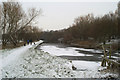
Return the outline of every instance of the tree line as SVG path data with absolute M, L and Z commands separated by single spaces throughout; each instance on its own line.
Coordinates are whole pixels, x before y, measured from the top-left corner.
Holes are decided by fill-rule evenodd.
M 41 9 L 39 10 L 35 9 L 37 8 L 32 8 L 28 9 L 28 11 L 23 10 L 22 5 L 18 2 L 2 2 L 0 5 L 0 27 L 2 35 L 2 45 L 6 45 L 10 43 L 11 43 L 15 46 L 21 41 L 26 41 L 29 39 L 36 40 L 41 38 L 42 39 L 46 42 L 58 42 L 71 43 L 76 41 L 87 40 L 93 40 L 96 42 L 104 42 L 107 40 L 109 41 L 114 38 L 120 38 L 120 32 L 119 34 L 120 26 L 120 3 L 118 4 L 118 8 L 115 12 L 111 12 L 100 17 L 101 16 L 96 17 L 92 14 L 90 14 L 83 16 L 78 17 L 74 20 L 74 24 L 70 26 L 68 27 L 70 28 L 60 30 L 52 31 L 45 31 L 41 32 L 42 30 L 38 28 L 39 27 L 33 25 L 33 23 L 37 17 L 41 14 Z
M 38 10 L 35 8 L 31 8 L 27 10 L 28 11 L 23 10 L 22 5 L 18 2 L 11 2 L 7 1 L 9 2 L 2 2 L 0 5 L 0 28 L 2 32 L 2 45 L 4 45 L 4 46 L 10 43 L 14 45 L 15 46 L 21 41 L 25 41 L 29 39 L 31 39 L 35 40 L 39 37 L 37 36 L 40 35 L 41 31 L 42 30 L 37 27 L 33 25 L 34 20 L 35 22 L 36 17 L 40 15 L 41 14 L 41 10 L 42 9 Z
M 47 42 L 59 42 L 60 39 L 63 40 L 64 43 L 71 43 L 76 41 L 79 40 L 79 41 L 84 40 L 89 40 L 91 39 L 95 41 L 96 42 L 104 42 L 105 44 L 105 41 L 110 41 L 111 39 L 120 38 L 120 32 L 119 34 L 120 26 L 120 14 L 119 12 L 120 8 L 120 4 L 118 4 L 118 9 L 114 12 L 109 12 L 109 13 L 99 17 L 100 16 L 96 17 L 92 14 L 84 15 L 86 16 L 81 16 L 77 18 L 74 20 L 74 24 L 69 27 L 69 28 L 61 30 L 51 31 L 44 31 L 41 36 L 41 39 L 45 40 Z

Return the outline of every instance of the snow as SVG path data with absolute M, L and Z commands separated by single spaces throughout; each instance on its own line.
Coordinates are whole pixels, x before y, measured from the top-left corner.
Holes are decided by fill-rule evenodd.
M 112 39 L 110 42 L 106 42 L 106 44 L 110 44 L 117 43 L 120 41 L 120 39 Z
M 118 59 L 119 57 L 114 56 L 110 56 L 113 58 Z
M 117 54 L 119 57 L 120 55 L 120 53 L 114 53 Z
M 0 80 L 2 77 L 2 70 L 1 72 L 2 66 L 2 56 L 0 54 Z
M 102 50 L 89 49 L 81 48 L 72 48 L 78 50 L 87 51 L 95 53 L 102 53 Z
M 75 60 L 71 62 L 73 63 L 76 68 L 77 66 L 78 71 L 79 69 L 92 70 L 94 71 L 99 69 L 97 68 L 100 67 L 101 62 L 97 62 L 85 61 L 79 61 L 81 60 L 77 61 L 79 60 Z
M 4 66 L 3 73 L 3 77 L 7 77 L 10 78 L 14 77 L 21 78 L 38 78 L 45 77 L 43 78 L 50 77 L 69 77 L 74 76 L 72 71 L 70 67 L 72 66 L 69 61 L 61 59 L 62 58 L 59 58 L 51 56 L 47 53 L 42 52 L 42 51 L 30 49 L 31 50 L 27 50 L 24 54 L 23 56 L 22 54 L 20 58 L 19 56 L 19 60 L 17 60 L 13 63 L 11 64 L 13 65 L 9 65 L 5 67 Z M 66 73 L 70 72 L 69 73 L 69 74 Z
M 7 55 L 6 56 L 6 57 L 3 55 L 2 60 L 2 64 L 3 62 L 2 67 L 3 67 L 7 65 L 18 58 L 19 58 L 19 56 L 23 54 L 26 50 L 32 47 L 35 47 L 35 45 L 26 45 L 28 46 L 23 46 L 19 48 L 14 49 L 8 52 L 7 50 L 6 54 L 2 51 L 2 55 L 3 54 Z M 39 41 L 37 42 L 35 43 L 37 44 L 42 42 L 43 41 Z
M 33 49 L 39 44 L 43 41 L 38 41 L 40 42 L 36 42 L 36 45 L 30 45 L 24 46 L 10 50 L 0 50 L 0 56 L 2 59 L 0 58 L 0 60 L 2 63 L 0 66 L 2 66 L 0 70 L 0 78 L 98 78 L 105 77 L 111 75 L 112 75 L 116 77 L 118 75 L 105 72 L 100 72 L 97 70 L 104 68 L 100 66 L 100 62 L 82 61 L 72 61 L 72 62 L 66 59 L 62 59 L 62 58 L 56 56 L 65 55 L 80 56 L 85 56 L 84 54 L 80 53 L 79 53 L 70 47 L 64 49 L 64 48 L 59 49 L 59 48 L 52 46 L 46 46 L 42 47 L 41 45 L 42 50 Z M 72 70 L 72 65 L 73 65 L 78 69 L 76 70 Z
M 3 67 L 7 65 L 18 58 L 19 58 L 19 56 L 23 54 L 27 49 L 31 47 L 32 46 L 24 46 L 26 47 L 22 47 L 18 49 L 16 50 L 18 51 L 15 51 L 6 57 L 2 59 L 2 64 L 3 62 L 2 67 Z
M 92 55 L 88 55 L 81 53 L 79 53 L 79 52 L 75 50 L 76 49 L 71 47 L 65 48 L 59 48 L 55 46 L 49 45 L 51 46 L 47 45 L 49 46 L 42 46 L 39 48 L 43 50 L 41 51 L 47 52 L 54 56 L 64 56 L 62 55 L 67 56 L 94 56 Z
M 97 62 L 85 61 L 80 61 L 74 60 L 76 61 L 72 61 L 73 65 L 78 68 L 76 69 L 78 70 L 74 71 L 77 78 L 103 78 L 109 76 L 116 77 L 117 79 L 118 76 L 119 75 L 108 72 L 102 72 L 103 69 L 106 69 L 106 67 L 101 67 L 100 64 L 101 66 L 101 62 Z
M 120 57 L 118 56 L 111 56 L 111 58 L 119 59 L 118 58 Z M 100 58 L 104 57 L 104 55 L 100 55 L 102 56 L 98 58 Z M 109 58 L 109 56 L 106 57 Z
M 26 45 L 28 46 L 24 46 L 17 48 L 10 50 L 12 49 L 8 49 L 0 50 L 0 79 L 2 76 L 2 71 L 1 71 L 3 67 L 4 67 L 10 64 L 16 60 L 18 57 L 19 59 L 19 56 L 29 48 L 31 47 L 35 47 L 37 45 Z M 36 44 L 43 42 L 44 41 L 39 40 L 41 41 L 36 42 Z
M 117 77 L 117 74 L 107 73 L 108 72 L 102 73 L 97 70 L 101 70 L 107 68 L 105 67 L 106 68 L 101 67 L 101 62 L 84 61 L 78 60 L 72 60 L 72 65 L 73 65 L 78 69 L 74 71 L 73 71 L 75 75 L 76 78 L 98 78 L 105 77 L 110 75 L 116 77 Z M 100 53 L 103 51 L 91 49 L 78 48 L 70 47 L 64 48 L 60 48 L 55 46 L 49 45 L 44 45 L 40 47 L 41 50 L 45 52 L 48 52 L 50 55 L 55 56 L 86 56 L 85 54 L 81 53 L 80 53 L 77 51 L 76 50 L 90 51 L 94 53 Z M 94 56 L 92 55 L 86 55 L 89 56 Z
M 43 51 L 33 49 L 41 42 L 37 42 L 36 45 L 29 45 L 18 48 L 11 50 L 9 50 L 3 51 L 2 55 L 4 55 L 6 53 L 8 54 L 1 60 L 3 61 L 2 68 L 2 78 L 16 78 L 14 77 L 21 78 L 46 78 L 51 77 L 51 78 L 55 77 L 59 78 L 60 77 L 74 77 L 74 75 L 72 69 L 72 65 L 69 60 L 64 59 L 52 56 L 48 53 L 43 52 Z

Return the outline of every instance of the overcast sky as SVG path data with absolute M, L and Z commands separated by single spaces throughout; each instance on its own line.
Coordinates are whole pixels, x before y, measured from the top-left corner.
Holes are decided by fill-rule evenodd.
M 44 30 L 60 30 L 58 29 L 68 28 L 69 26 L 73 24 L 75 18 L 79 16 L 86 15 L 89 13 L 93 13 L 96 16 L 101 16 L 105 14 L 110 12 L 114 12 L 117 8 L 117 4 L 119 0 L 18 0 L 20 1 L 22 5 L 25 10 L 32 7 L 35 7 L 39 9 L 40 7 L 42 10 L 42 14 L 41 16 L 37 18 L 37 26 L 43 29 Z

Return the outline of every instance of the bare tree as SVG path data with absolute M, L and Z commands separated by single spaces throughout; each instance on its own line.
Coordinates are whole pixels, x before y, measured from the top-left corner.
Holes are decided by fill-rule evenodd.
M 118 7 L 118 15 L 120 18 L 120 2 L 119 0 Z
M 1 23 L 2 19 L 2 15 L 1 11 L 2 13 L 1 9 L 2 9 L 0 4 L 0 32 L 2 32 L 1 28 L 2 30 L 1 26 L 2 28 L 1 24 L 2 26 L 2 21 Z
M 3 2 L 2 5 L 3 3 L 2 14 L 3 14 L 2 21 L 2 25 L 3 23 L 2 28 L 3 40 L 3 44 L 4 42 L 5 44 L 9 41 L 11 44 L 12 42 L 15 46 L 18 41 L 18 35 L 23 29 L 24 31 L 24 28 L 32 24 L 32 23 L 39 14 L 40 14 L 41 10 L 38 10 L 34 8 L 30 9 L 29 10 L 27 14 L 23 11 L 22 7 L 19 2 Z M 7 34 L 7 38 L 10 38 L 8 39 L 4 38 L 6 37 L 5 35 Z
M 15 39 L 14 41 L 12 36 L 16 29 L 17 31 L 18 27 L 21 27 L 18 25 L 21 20 L 23 16 L 23 14 L 21 6 L 18 2 L 3 2 L 2 5 L 3 3 L 2 12 L 3 15 L 2 20 L 2 25 L 3 23 L 2 28 L 3 40 L 3 44 L 5 44 L 9 41 L 13 42 L 15 45 Z M 6 34 L 9 34 L 7 37 L 8 38 L 10 39 L 6 39 L 6 35 Z
M 1 20 L 2 22 L 1 18 L 2 20 L 1 16 L 2 18 L 1 9 L 1 4 L 0 7 L 0 42 L 1 44 L 2 36 L 2 26 L 1 28 L 2 23 Z
M 2 21 L 1 23 L 2 19 L 1 21 L 2 17 L 1 19 L 2 15 L 1 10 L 1 4 L 0 7 L 0 31 L 1 29 L 1 25 Z
M 119 0 L 118 7 L 118 32 L 120 38 L 120 32 L 119 34 L 120 26 L 120 2 Z
M 26 26 L 31 25 L 33 21 L 34 21 L 36 17 L 40 15 L 41 11 L 42 10 L 37 10 L 36 8 L 32 8 L 28 10 L 28 14 L 25 16 L 27 16 L 26 20 L 24 17 L 24 23 L 19 30 L 16 31 L 19 32 L 19 31 L 24 29 Z

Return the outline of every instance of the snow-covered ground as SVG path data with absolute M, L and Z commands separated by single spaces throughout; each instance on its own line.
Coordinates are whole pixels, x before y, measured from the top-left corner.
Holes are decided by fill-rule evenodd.
M 0 55 L 0 80 L 2 77 L 2 70 L 1 72 L 2 68 L 2 55 Z M 0 53 L 1 53 L 1 52 L 0 51 Z
M 20 78 L 39 78 L 58 77 L 56 78 L 63 77 L 75 77 L 75 75 L 73 73 L 72 68 L 72 64 L 68 60 L 52 56 L 48 53 L 43 52 L 43 51 L 33 49 L 35 48 L 35 45 L 28 45 L 26 46 L 21 47 L 11 50 L 1 50 L 2 53 L 0 53 L 1 57 L 2 56 L 4 57 L 0 60 L 2 63 L 1 65 L 2 67 L 0 71 L 2 71 L 2 73 L 0 73 L 0 77 L 3 78 L 15 78 L 13 77 Z M 39 41 L 38 43 L 40 43 Z
M 72 61 L 72 62 L 66 59 L 63 59 L 59 57 L 55 57 L 57 56 L 60 55 L 85 56 L 85 55 L 81 53 L 79 54 L 73 49 L 72 48 L 64 49 L 61 50 L 53 46 L 53 47 L 46 46 L 41 50 L 34 49 L 38 44 L 42 42 L 43 41 L 38 41 L 40 42 L 36 42 L 36 45 L 30 45 L 24 46 L 10 50 L 0 50 L 0 70 L 0 78 L 35 78 L 70 78 L 98 78 L 105 77 L 109 75 L 116 77 L 118 76 L 115 74 L 114 74 L 103 72 L 102 73 L 97 70 L 104 68 L 100 66 L 100 62 L 82 61 Z M 72 66 L 73 64 L 76 68 L 77 66 L 77 70 L 72 70 Z M 47 49 L 49 52 L 49 53 L 46 51 Z M 88 54 L 87 56 L 89 56 Z M 59 51 L 59 54 L 58 53 Z
M 74 75 L 72 71 L 71 66 L 72 66 L 70 62 L 66 60 L 63 60 L 63 59 L 51 56 L 47 53 L 45 53 L 41 51 L 30 49 L 28 50 L 15 61 L 13 62 L 15 63 L 11 63 L 11 64 L 4 67 L 3 66 L 2 73 L 3 71 L 2 75 L 3 73 L 2 77 L 15 78 L 13 77 L 22 78 L 39 78 L 43 77 L 41 78 L 52 77 L 50 78 L 55 77 L 74 77 Z
M 98 62 L 84 61 L 73 61 L 73 63 L 76 67 L 77 65 L 78 70 L 77 71 L 73 71 L 75 72 L 75 76 L 78 78 L 103 78 L 111 76 L 117 78 L 118 78 L 118 74 L 114 74 L 109 72 L 102 72 L 100 71 L 107 68 L 105 67 L 101 67 L 100 64 L 102 63 Z
M 98 72 L 104 68 L 106 67 L 101 67 L 101 62 L 86 61 L 78 60 L 72 60 L 72 65 L 73 65 L 78 69 L 74 71 L 73 71 L 75 75 L 75 77 L 80 78 L 99 78 L 108 76 L 112 76 L 116 77 L 119 75 L 115 74 L 103 72 L 101 73 L 102 72 Z M 53 56 L 75 56 L 73 57 L 78 56 L 93 56 L 95 55 L 87 54 L 79 53 L 79 52 L 75 50 L 78 50 L 87 51 L 95 53 L 102 53 L 102 51 L 100 50 L 88 49 L 80 48 L 70 47 L 60 48 L 56 46 L 52 45 L 44 45 L 40 47 L 41 50 L 45 52 L 47 52 Z
M 120 58 L 120 55 L 116 56 L 111 56 L 111 58 L 114 58 L 116 60 Z M 105 55 L 100 55 L 102 56 L 98 58 L 101 58 Z M 109 58 L 109 55 L 106 57 Z
M 119 43 L 120 41 L 120 39 L 113 39 L 109 42 L 106 42 L 106 44 L 108 44 Z

